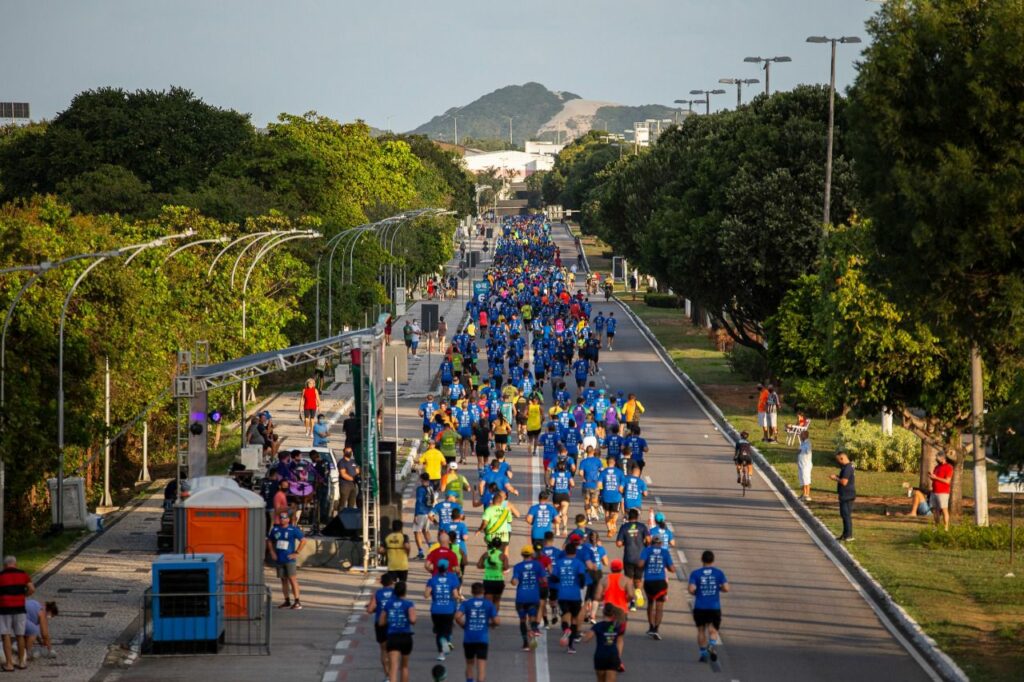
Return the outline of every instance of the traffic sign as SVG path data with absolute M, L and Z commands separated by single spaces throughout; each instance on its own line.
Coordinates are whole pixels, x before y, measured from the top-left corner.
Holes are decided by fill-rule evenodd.
M 486 296 L 489 290 L 489 282 L 486 280 L 475 280 L 473 283 L 473 293 L 475 298 L 481 299 Z
M 468 271 L 464 267 L 457 272 L 459 278 L 465 280 L 469 275 Z

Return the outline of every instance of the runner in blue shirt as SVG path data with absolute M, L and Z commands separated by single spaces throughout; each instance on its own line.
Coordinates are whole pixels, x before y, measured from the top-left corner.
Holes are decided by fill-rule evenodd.
M 605 450 L 608 460 L 616 467 L 621 466 L 622 450 L 624 440 L 619 433 L 619 427 L 617 424 L 612 426 L 608 430 L 609 434 L 605 440 Z
M 388 670 L 392 680 L 408 679 L 409 657 L 413 647 L 413 627 L 416 622 L 415 606 L 413 602 L 405 598 L 407 593 L 407 582 L 397 582 L 394 589 L 394 596 L 380 615 L 378 625 L 386 626 L 387 634 L 386 649 L 388 653 L 389 661 Z
M 694 570 L 689 576 L 688 587 L 689 594 L 694 595 L 693 616 L 698 633 L 698 642 L 700 649 L 700 662 L 706 662 L 710 656 L 711 661 L 717 661 L 717 639 L 721 624 L 721 615 L 720 592 L 729 592 L 729 583 L 724 573 L 713 565 L 715 559 L 713 551 L 705 550 L 702 555 L 702 568 Z
M 539 551 L 543 544 L 546 533 L 552 529 L 555 520 L 559 512 L 557 508 L 549 503 L 549 493 L 545 490 L 538 493 L 538 503 L 531 506 L 527 512 L 526 521 L 531 526 L 531 539 L 534 547 Z
M 559 442 L 556 423 L 553 422 L 548 424 L 547 430 L 539 436 L 538 441 L 542 448 L 542 453 L 545 477 L 548 475 L 551 464 L 557 455 Z
M 438 572 L 428 580 L 425 590 L 425 597 L 431 601 L 430 610 L 438 653 L 437 660 L 441 661 L 445 660 L 446 656 L 453 648 L 451 638 L 460 582 L 458 576 L 449 570 L 449 563 L 447 559 L 441 559 L 437 564 Z
M 534 558 L 534 547 L 526 544 L 521 551 L 522 560 L 513 567 L 511 584 L 516 587 L 515 607 L 520 620 L 520 630 L 523 642 L 523 650 L 528 651 L 537 648 L 539 633 L 539 616 L 541 597 L 541 583 L 548 574 L 541 562 Z
M 593 325 L 596 332 L 599 340 L 603 340 L 602 338 L 604 333 L 606 321 L 603 312 L 599 312 L 597 316 L 593 319 Z
M 615 538 L 618 516 L 623 497 L 623 471 L 616 466 L 608 466 L 600 472 L 599 488 L 602 506 L 605 513 L 605 520 L 609 538 Z
M 613 345 L 617 327 L 617 321 L 614 316 L 614 312 L 611 312 L 606 320 L 605 326 L 607 337 L 607 347 L 609 351 L 614 350 Z
M 657 512 L 654 517 L 655 525 L 649 529 L 649 533 L 652 540 L 655 535 L 659 535 L 662 539 L 662 547 L 675 547 L 674 533 L 668 526 L 663 512 Z
M 636 426 L 631 429 L 631 433 L 626 439 L 626 443 L 630 449 L 632 462 L 639 466 L 641 473 L 645 466 L 645 457 L 649 449 L 647 441 L 640 434 L 640 427 Z
M 431 428 L 434 414 L 438 411 L 439 407 L 432 394 L 427 394 L 425 402 L 421 403 L 418 409 L 418 415 L 422 418 L 424 438 L 427 438 L 431 433 Z
M 573 365 L 574 377 L 576 381 L 578 390 L 578 395 L 582 395 L 589 373 L 589 363 L 586 359 L 580 358 Z
M 452 512 L 455 510 L 463 511 L 461 507 L 455 500 L 456 496 L 452 493 L 449 493 L 446 500 L 436 504 L 431 512 L 434 521 L 440 527 L 452 523 Z
M 573 473 L 570 469 L 566 460 L 559 458 L 548 480 L 548 485 L 552 489 L 554 506 L 559 510 L 556 533 L 560 525 L 560 534 L 565 535 L 568 531 L 568 513 L 571 490 L 574 486 Z
M 640 509 L 643 505 L 643 499 L 647 496 L 648 488 L 646 481 L 642 478 L 640 467 L 634 464 L 632 467 L 631 475 L 626 476 L 624 482 L 624 507 L 627 513 L 631 509 Z
M 605 466 L 593 447 L 587 446 L 584 458 L 579 462 L 578 472 L 583 481 L 584 506 L 588 521 L 598 519 L 599 495 L 598 487 L 600 480 L 600 472 Z
M 374 592 L 366 606 L 366 613 L 373 615 L 375 638 L 379 646 L 381 663 L 386 677 L 388 674 L 388 653 L 386 648 L 387 638 L 387 626 L 380 624 L 381 616 L 394 596 L 395 575 L 387 571 L 380 578 L 381 587 Z
M 662 621 L 664 604 L 667 598 L 668 587 L 667 572 L 674 572 L 675 568 L 670 549 L 662 545 L 662 536 L 651 536 L 651 545 L 645 547 L 641 553 L 640 562 L 643 568 L 643 588 L 647 598 L 647 612 L 649 624 L 648 636 L 656 640 L 662 639 L 658 629 Z
M 575 644 L 578 640 L 583 598 L 582 589 L 585 585 L 586 577 L 586 567 L 576 556 L 578 547 L 577 543 L 571 543 L 564 549 L 564 556 L 556 562 L 553 572 L 558 575 L 558 603 L 561 614 L 562 635 L 559 644 L 567 649 L 567 653 L 575 653 Z
M 583 641 L 595 640 L 594 666 L 598 681 L 615 680 L 618 672 L 623 672 L 625 668 L 621 659 L 621 653 L 626 626 L 619 610 L 613 605 L 609 603 L 603 609 L 603 620 L 595 624 L 583 637 Z
M 493 603 L 483 598 L 484 586 L 480 581 L 472 584 L 472 597 L 460 604 L 454 619 L 464 630 L 463 646 L 466 663 L 466 680 L 482 680 L 486 678 L 489 638 L 489 628 L 499 625 L 498 611 Z
M 564 555 L 563 551 L 554 545 L 554 534 L 551 530 L 544 535 L 544 544 L 539 553 L 539 559 L 545 567 L 548 572 L 547 586 L 541 585 L 541 592 L 542 606 L 544 613 L 544 626 L 547 628 L 557 623 L 558 619 L 557 605 L 558 595 L 558 575 L 555 571 L 556 564 Z

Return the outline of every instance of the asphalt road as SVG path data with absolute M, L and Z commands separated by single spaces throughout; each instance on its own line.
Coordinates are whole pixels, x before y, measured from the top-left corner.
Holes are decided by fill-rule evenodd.
M 647 639 L 645 613 L 631 614 L 624 655 L 627 672 L 621 679 L 752 680 L 898 680 L 905 682 L 931 678 L 879 619 L 871 607 L 811 537 L 765 479 L 755 474 L 753 486 L 743 498 L 731 462 L 732 448 L 615 302 L 594 307 L 621 317 L 614 352 L 602 351 L 600 386 L 637 393 L 647 410 L 640 424 L 651 448 L 646 471 L 652 478 L 649 500 L 674 526 L 679 553 L 679 579 L 671 582 L 660 642 Z M 591 645 L 581 645 L 575 657 L 558 648 L 558 633 L 552 629 L 536 653 L 521 653 L 517 622 L 508 597 L 501 611 L 503 622 L 492 634 L 488 679 L 492 682 L 520 681 L 539 682 L 593 679 Z M 698 652 L 684 575 L 699 565 L 700 553 L 711 548 L 733 588 L 724 598 L 720 673 L 697 661 Z M 430 632 L 429 606 L 423 598 L 424 571 L 413 572 L 409 590 L 419 609 L 410 680 L 428 679 L 436 654 Z M 358 623 L 342 680 L 382 679 L 368 618 Z M 520 446 L 509 457 L 521 495 L 515 502 L 524 514 L 539 488 L 539 474 Z M 446 663 L 451 681 L 464 678 L 461 636 L 456 632 L 456 649 Z M 514 551 L 525 541 L 525 523 L 515 523 Z M 478 558 L 482 545 L 478 539 L 471 543 L 470 560 Z M 559 237 L 564 255 L 573 252 L 571 239 Z M 479 510 L 470 511 L 469 528 L 479 523 Z M 468 581 L 480 580 L 480 572 L 470 568 Z M 572 513 L 582 510 L 579 498 L 574 496 Z M 609 545 L 609 557 L 621 556 L 619 550 Z

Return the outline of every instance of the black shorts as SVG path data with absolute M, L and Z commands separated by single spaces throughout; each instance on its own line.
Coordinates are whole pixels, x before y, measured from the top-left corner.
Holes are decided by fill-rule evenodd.
M 620 503 L 618 502 L 602 502 L 602 506 L 605 512 L 613 513 L 617 513 L 619 511 Z
M 540 587 L 539 590 L 540 599 L 541 603 L 548 601 L 549 597 L 549 587 Z
M 315 419 L 317 415 L 317 411 L 314 407 L 314 409 L 304 409 L 303 412 L 305 419 Z
M 750 466 L 753 464 L 751 456 L 748 454 L 744 454 L 737 457 L 734 457 L 734 461 L 737 466 L 744 466 L 742 465 Z
M 629 578 L 636 579 L 641 579 L 643 576 L 643 567 L 636 563 L 628 562 L 624 562 L 624 575 Z
M 541 431 L 542 430 L 539 429 L 535 430 L 528 430 L 527 433 L 530 438 L 536 438 L 540 435 Z
M 602 579 L 603 575 L 602 570 L 587 570 L 591 583 L 585 587 L 585 599 L 591 601 L 595 599 L 597 589 Z
M 483 583 L 485 595 L 491 595 L 499 597 L 502 595 L 505 589 L 505 585 L 504 581 L 494 580 L 484 580 Z
M 386 650 L 389 652 L 395 651 L 400 652 L 403 656 L 407 656 L 411 654 L 413 647 L 413 639 L 411 634 L 405 633 L 389 634 L 386 641 Z
M 408 570 L 393 570 L 389 572 L 396 582 L 408 582 Z
M 568 504 L 570 501 L 570 493 L 559 493 L 555 492 L 552 497 L 552 501 L 555 506 L 562 504 L 563 502 Z
M 581 379 L 577 378 L 576 381 L 578 388 L 582 388 L 585 387 L 587 379 L 585 378 Z
M 488 656 L 488 643 L 468 643 L 464 642 L 463 647 L 465 657 L 467 661 L 475 659 L 478 660 L 487 660 Z
M 375 633 L 375 638 L 377 643 L 379 644 L 387 642 L 388 638 L 386 625 L 382 626 L 376 623 L 374 627 Z
M 574 618 L 578 616 L 582 607 L 582 602 L 578 600 L 558 600 L 558 605 L 562 615 L 570 615 Z
M 454 614 L 436 614 L 432 613 L 431 618 L 433 627 L 432 631 L 434 634 L 450 638 L 454 628 Z
M 509 440 L 509 434 L 495 434 L 494 438 L 496 445 L 507 445 Z
M 649 601 L 658 601 L 663 602 L 667 599 L 668 583 L 664 580 L 657 580 L 649 581 L 645 580 L 643 584 L 644 591 Z
M 558 583 L 554 583 L 553 585 L 549 585 L 548 592 L 548 601 L 554 603 L 558 602 L 558 593 L 559 587 Z
M 515 423 L 519 426 L 523 426 L 527 423 L 527 419 L 528 419 L 526 415 L 518 415 L 518 413 L 515 417 Z
M 621 659 L 617 656 L 605 657 L 594 657 L 594 671 L 618 671 L 621 664 Z
M 615 337 L 615 332 L 607 332 L 607 336 L 610 340 L 611 339 Z
M 697 626 L 711 625 L 718 631 L 721 625 L 721 611 L 708 609 L 694 609 L 692 613 L 694 621 Z

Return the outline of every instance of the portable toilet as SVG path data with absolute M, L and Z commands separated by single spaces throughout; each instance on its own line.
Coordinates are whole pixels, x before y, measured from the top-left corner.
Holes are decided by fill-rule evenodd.
M 190 496 L 175 505 L 176 549 L 177 553 L 221 553 L 224 557 L 225 615 L 229 618 L 255 618 L 261 616 L 261 599 L 264 582 L 263 565 L 266 537 L 265 502 L 259 495 L 251 491 L 240 488 L 234 480 L 227 477 L 203 477 L 192 481 Z M 249 593 L 248 600 L 242 597 L 232 598 L 231 593 Z
M 152 565 L 152 622 L 151 645 L 154 653 L 164 653 L 204 651 L 216 652 L 224 641 L 225 632 L 224 617 L 225 602 L 223 574 L 223 555 L 213 554 L 165 555 L 156 559 Z

